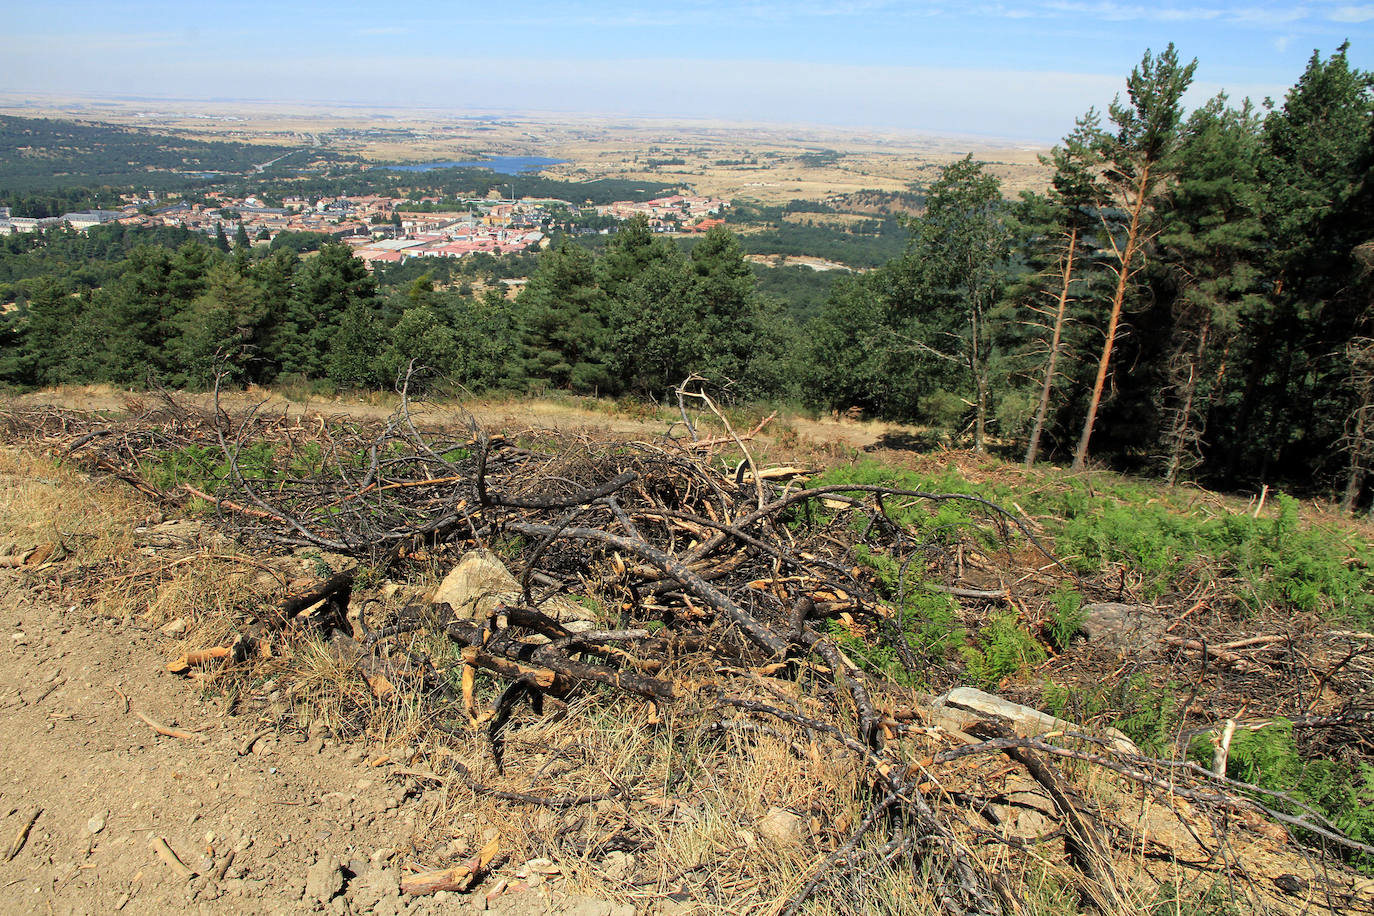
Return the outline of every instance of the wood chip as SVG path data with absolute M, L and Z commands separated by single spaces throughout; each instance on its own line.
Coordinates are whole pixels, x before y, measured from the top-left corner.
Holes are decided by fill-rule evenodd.
M 204 649 L 189 652 L 167 665 L 167 669 L 171 674 L 188 674 L 193 667 L 218 659 L 224 658 L 230 655 L 232 651 L 230 647 L 211 647 Z
M 163 837 L 151 836 L 149 840 L 149 845 L 164 862 L 180 877 L 188 880 L 195 877 L 195 872 L 182 862 Z
M 464 863 L 453 868 L 436 870 L 410 875 L 401 880 L 402 893 L 413 895 L 426 895 L 444 891 L 465 891 L 472 885 L 477 877 L 490 863 L 495 857 L 500 847 L 499 835 L 487 843 L 476 856 Z
M 252 733 L 240 743 L 238 750 L 239 756 L 249 755 L 257 741 L 274 733 L 275 727 L 266 727 L 258 730 Z
M 6 853 L 6 861 L 12 861 L 23 848 L 26 843 L 33 825 L 42 812 L 42 808 L 36 808 L 24 821 L 20 829 Z
M 202 740 L 203 736 L 183 730 L 169 727 L 157 722 L 141 712 L 135 711 L 135 715 L 147 724 L 155 732 L 160 735 L 186 740 Z

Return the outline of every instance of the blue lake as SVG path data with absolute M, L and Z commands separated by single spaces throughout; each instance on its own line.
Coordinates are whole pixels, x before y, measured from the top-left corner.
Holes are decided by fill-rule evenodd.
M 501 174 L 512 175 L 542 169 L 552 165 L 564 163 L 568 160 L 527 156 L 498 156 L 479 161 L 453 161 L 381 166 L 376 167 L 394 171 L 421 172 L 446 168 L 485 168 Z

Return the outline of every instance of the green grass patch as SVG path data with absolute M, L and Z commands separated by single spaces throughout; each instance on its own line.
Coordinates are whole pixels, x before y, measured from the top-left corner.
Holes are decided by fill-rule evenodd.
M 977 632 L 975 644 L 961 646 L 960 651 L 968 676 L 984 689 L 995 690 L 1006 679 L 1017 677 L 1044 661 L 1047 656 L 1040 644 L 1022 627 L 1014 614 L 1004 613 L 995 616 Z
M 1075 572 L 1092 576 L 1113 565 L 1137 574 L 1147 599 L 1190 590 L 1200 579 L 1225 580 L 1239 607 L 1248 611 L 1311 612 L 1366 627 L 1374 622 L 1374 544 L 1346 525 L 1303 522 L 1297 500 L 1280 493 L 1274 501 L 1275 511 L 1259 516 L 1189 503 L 1190 492 L 1097 474 L 1090 485 L 1084 478 L 1029 474 L 1021 485 L 968 482 L 952 467 L 934 475 L 890 468 L 872 460 L 830 470 L 815 480 L 815 485 L 879 485 L 932 493 L 958 493 L 987 500 L 1012 512 L 1017 505 L 1040 521 L 1055 551 Z M 1000 535 L 996 513 L 971 501 L 951 500 L 936 502 L 895 498 L 887 501 L 888 516 L 917 539 L 942 545 L 965 539 L 988 548 L 998 546 Z
M 1097 722 L 1117 728 L 1134 742 L 1145 753 L 1153 756 L 1170 757 L 1177 720 L 1175 689 L 1173 683 L 1164 688 L 1153 687 L 1141 673 L 1112 684 L 1089 689 L 1045 683 L 1042 694 L 1045 709 L 1056 717 L 1069 721 L 1087 723 Z

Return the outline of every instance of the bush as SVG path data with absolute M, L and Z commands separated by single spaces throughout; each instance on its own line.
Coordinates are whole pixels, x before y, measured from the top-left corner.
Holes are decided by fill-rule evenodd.
M 1134 490 L 1115 503 L 1075 495 L 1065 501 L 1065 517 L 1055 539 L 1061 555 L 1073 555 L 1072 564 L 1082 572 L 1097 572 L 1106 563 L 1124 564 L 1142 575 L 1147 593 L 1154 598 L 1171 590 L 1198 560 L 1213 563 L 1217 574 L 1240 579 L 1240 602 L 1251 610 L 1293 610 L 1321 613 L 1363 624 L 1374 618 L 1374 548 L 1356 543 L 1349 535 L 1319 526 L 1300 524 L 1297 501 L 1281 493 L 1277 499 L 1278 511 L 1274 518 L 1255 518 L 1245 514 L 1207 515 L 1183 510 Z
M 1312 807 L 1349 838 L 1367 845 L 1374 845 L 1374 767 L 1364 762 L 1353 765 L 1327 758 L 1305 759 L 1298 749 L 1291 721 L 1279 718 L 1257 729 L 1240 728 L 1233 736 L 1227 760 L 1227 776 L 1262 788 L 1285 793 L 1294 800 Z M 1213 745 L 1208 735 L 1196 737 L 1190 748 L 1190 757 L 1205 766 L 1211 764 Z M 1300 806 L 1267 794 L 1259 794 L 1257 799 L 1269 806 L 1293 815 L 1301 814 Z M 1357 854 L 1349 858 L 1365 873 L 1374 873 L 1374 856 Z M 1307 835 L 1307 841 L 1320 841 L 1315 835 Z
M 1021 627 L 1014 614 L 1004 613 L 994 617 L 977 632 L 977 646 L 962 646 L 961 651 L 969 676 L 985 689 L 994 690 L 1004 680 L 1021 674 L 1044 661 L 1046 657 L 1045 651 L 1033 637 Z
M 1076 591 L 1066 587 L 1062 587 L 1051 596 L 1055 606 L 1047 625 L 1047 635 L 1054 646 L 1061 650 L 1067 648 L 1073 638 L 1080 630 L 1086 617 L 1082 609 L 1082 595 Z
M 1136 674 L 1113 685 L 1089 689 L 1070 687 L 1047 683 L 1042 691 L 1046 710 L 1058 718 L 1086 724 L 1095 722 L 1115 727 L 1130 738 L 1144 753 L 1155 756 L 1170 756 L 1176 721 L 1175 685 L 1171 684 L 1161 688 L 1152 686 L 1142 674 Z

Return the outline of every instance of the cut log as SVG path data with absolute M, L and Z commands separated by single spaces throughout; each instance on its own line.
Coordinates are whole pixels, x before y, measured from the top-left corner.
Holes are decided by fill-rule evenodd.
M 499 850 L 499 837 L 493 839 L 482 848 L 477 855 L 463 864 L 450 868 L 423 872 L 407 876 L 401 881 L 401 889 L 404 894 L 415 895 L 430 895 L 441 891 L 456 892 L 465 891 L 472 886 L 479 874 L 490 864 Z
M 167 669 L 170 673 L 182 675 L 188 674 L 193 667 L 205 664 L 211 661 L 228 657 L 233 651 L 231 647 L 211 647 L 206 649 L 190 651 L 167 665 Z

